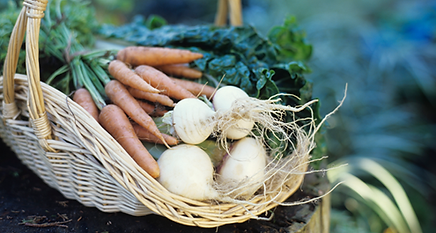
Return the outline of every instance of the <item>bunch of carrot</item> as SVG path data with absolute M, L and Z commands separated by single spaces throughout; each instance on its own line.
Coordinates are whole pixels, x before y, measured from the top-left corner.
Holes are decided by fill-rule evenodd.
M 73 100 L 79 104 L 86 110 L 112 135 L 135 161 L 140 166 L 154 178 L 159 177 L 160 171 L 156 161 L 143 145 L 141 141 L 164 144 L 168 147 L 178 144 L 178 140 L 170 135 L 160 132 L 153 119 L 154 116 L 162 116 L 167 110 L 172 108 L 177 101 L 187 98 L 195 98 L 200 95 L 204 95 L 210 98 L 215 93 L 215 88 L 188 79 L 200 79 L 203 73 L 186 65 L 191 62 L 204 56 L 200 53 L 192 52 L 188 50 L 170 48 L 135 46 L 131 46 L 118 51 L 116 59 L 111 61 L 108 66 L 108 71 L 113 78 L 105 84 L 105 92 L 110 102 L 99 111 L 94 102 L 89 92 L 83 88 L 76 90 Z M 178 79 L 170 76 L 182 77 L 186 79 Z

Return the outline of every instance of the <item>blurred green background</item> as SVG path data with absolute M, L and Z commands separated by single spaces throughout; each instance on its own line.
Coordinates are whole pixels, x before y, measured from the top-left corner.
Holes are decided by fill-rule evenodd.
M 305 76 L 314 83 L 313 96 L 321 100 L 321 114 L 325 115 L 336 107 L 344 94 L 345 85 L 348 84 L 347 98 L 339 111 L 328 120 L 325 131 L 328 147 L 328 162 L 331 169 L 326 174 L 333 185 L 344 181 L 331 195 L 332 200 L 331 233 L 350 232 L 414 232 L 432 232 L 436 225 L 436 194 L 435 164 L 436 97 L 436 0 L 408 0 L 333 0 L 329 1 L 315 0 L 296 1 L 286 0 L 242 0 L 244 24 L 252 24 L 265 35 L 273 26 L 280 25 L 286 16 L 294 15 L 300 26 L 306 33 L 308 42 L 313 45 L 313 53 L 308 65 L 313 71 Z M 214 22 L 218 1 L 182 0 L 92 0 L 99 21 L 119 25 L 129 22 L 136 15 L 160 15 L 171 24 L 183 24 L 194 25 Z M 6 1 L 1 0 L 0 8 L 5 7 Z

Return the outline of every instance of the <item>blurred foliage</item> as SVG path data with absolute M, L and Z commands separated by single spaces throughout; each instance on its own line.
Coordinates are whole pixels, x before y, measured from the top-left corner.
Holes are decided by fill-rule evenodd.
M 89 2 L 81 0 L 73 0 L 69 1 L 53 0 L 48 3 L 45 15 L 41 22 L 41 28 L 39 37 L 40 63 L 48 64 L 45 70 L 47 74 L 51 73 L 60 66 L 59 62 L 66 59 L 64 55 L 67 47 L 71 49 L 71 44 L 79 41 L 84 47 L 89 48 L 93 46 L 95 42 L 95 37 L 91 34 L 96 31 L 99 25 L 94 18 L 95 13 L 93 8 L 89 6 Z M 5 59 L 10 37 L 17 18 L 21 9 L 22 3 L 10 0 L 2 0 L 1 4 L 6 6 L 0 9 L 0 65 L 0 73 L 3 73 L 3 64 Z M 25 45 L 23 42 L 23 49 L 21 49 L 17 68 L 17 73 L 25 73 Z M 46 75 L 42 75 L 43 79 Z M 68 51 L 72 54 L 74 52 Z
M 260 30 L 266 31 L 268 25 L 275 22 L 285 15 L 292 14 L 296 16 L 307 33 L 307 38 L 313 46 L 313 56 L 308 64 L 313 72 L 306 76 L 314 82 L 313 95 L 322 100 L 321 113 L 327 113 L 337 105 L 337 101 L 342 98 L 346 82 L 349 86 L 347 98 L 342 108 L 328 120 L 326 133 L 329 161 L 332 167 L 342 164 L 348 164 L 347 169 L 332 170 L 329 174 L 333 182 L 346 181 L 332 195 L 333 210 L 347 211 L 347 215 L 332 215 L 332 232 L 344 232 L 340 228 L 358 227 L 359 230 L 349 232 L 375 232 L 392 231 L 396 226 L 398 232 L 430 232 L 434 227 L 434 209 L 435 203 L 432 199 L 436 190 L 433 158 L 435 151 L 435 107 L 436 71 L 433 66 L 436 56 L 435 36 L 436 32 L 435 1 L 344 1 L 338 0 L 326 2 L 317 0 L 299 1 L 279 1 L 249 1 L 254 4 L 244 9 L 244 19 L 247 23 L 252 22 L 259 26 Z M 397 185 L 393 186 L 382 181 L 388 177 Z M 335 219 L 341 217 L 355 223 L 351 224 Z M 363 167 L 362 160 L 371 162 Z M 375 166 L 379 169 L 372 171 Z
M 128 19 L 127 15 L 134 9 L 135 5 L 135 0 L 121 0 L 123 1 L 115 0 L 91 0 L 92 4 L 96 10 L 96 17 L 98 21 L 103 22 L 115 24 L 121 24 L 125 23 Z
M 141 15 L 147 18 L 153 15 L 157 15 L 161 16 L 167 20 L 169 24 L 176 24 L 182 22 L 187 25 L 197 25 L 200 23 L 209 22 L 213 22 L 214 20 L 217 2 L 213 1 L 183 0 L 184 1 L 164 0 L 155 1 L 157 0 L 125 0 L 121 1 L 117 0 L 91 0 L 92 4 L 95 6 L 97 19 L 101 22 L 117 25 L 121 25 L 131 21 L 135 15 Z
M 131 17 L 135 15 L 142 15 L 146 17 L 153 15 L 157 15 L 161 16 L 167 20 L 169 24 L 178 24 L 183 23 L 183 24 L 192 26 L 200 24 L 204 24 L 205 22 L 212 23 L 214 22 L 215 13 L 216 11 L 217 1 L 182 0 L 180 1 L 170 0 L 135 0 L 134 3 L 134 10 L 128 15 Z M 280 24 L 281 22 L 277 23 Z
M 0 9 L 7 9 L 1 11 L 0 24 L 0 65 L 0 74 L 4 73 L 3 72 L 3 64 L 5 60 L 6 56 L 6 52 L 8 48 L 9 40 L 16 20 L 19 14 L 19 9 L 17 3 L 10 1 L 0 0 Z M 17 72 L 21 73 L 25 73 L 24 61 L 25 57 L 25 51 L 21 50 L 19 55 L 20 59 L 19 60 Z

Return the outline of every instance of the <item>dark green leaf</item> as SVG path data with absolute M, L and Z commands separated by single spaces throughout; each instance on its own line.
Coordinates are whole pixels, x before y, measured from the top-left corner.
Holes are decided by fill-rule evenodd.
M 151 15 L 146 21 L 145 23 L 146 27 L 152 30 L 155 29 L 159 28 L 165 25 L 167 25 L 167 21 L 163 18 L 159 16 L 155 15 Z

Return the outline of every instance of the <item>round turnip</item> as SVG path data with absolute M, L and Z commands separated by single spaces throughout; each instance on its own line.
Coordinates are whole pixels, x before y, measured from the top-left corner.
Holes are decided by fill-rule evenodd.
M 217 197 L 217 192 L 212 188 L 214 169 L 212 163 L 207 153 L 195 145 L 181 144 L 165 151 L 157 161 L 160 169 L 160 175 L 157 180 L 166 188 L 171 192 L 178 195 L 197 200 L 203 200 L 212 199 Z
M 190 144 L 198 144 L 204 141 L 209 137 L 213 130 L 214 126 L 213 118 L 215 113 L 208 105 L 199 99 L 195 98 L 188 98 L 182 100 L 177 103 L 173 110 L 172 117 L 172 122 L 175 132 L 180 139 L 184 142 Z
M 223 160 L 218 172 L 218 182 L 223 185 L 233 188 L 237 188 L 241 191 L 234 191 L 242 197 L 249 197 L 261 186 L 264 179 L 265 169 L 267 158 L 267 154 L 264 146 L 256 139 L 250 137 L 246 137 L 233 144 L 229 153 Z
M 213 104 L 215 111 L 228 111 L 236 100 L 244 98 L 249 98 L 247 93 L 241 89 L 235 86 L 224 86 L 217 90 L 213 98 Z M 234 121 L 228 123 L 230 124 L 229 129 L 225 131 L 224 137 L 230 139 L 236 139 L 234 140 L 240 139 L 248 135 L 252 129 L 254 125 L 254 121 L 250 119 L 244 119 L 244 117 L 236 113 L 234 115 Z

